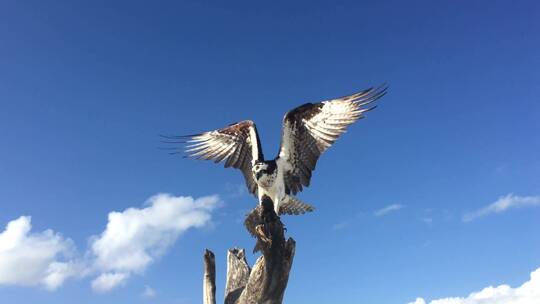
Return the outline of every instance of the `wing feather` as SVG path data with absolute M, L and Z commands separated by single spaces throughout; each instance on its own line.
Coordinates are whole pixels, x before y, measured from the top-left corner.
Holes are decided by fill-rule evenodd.
M 295 194 L 303 190 L 303 186 L 309 186 L 312 173 L 321 154 L 325 152 L 346 130 L 349 125 L 364 117 L 365 113 L 375 108 L 375 106 L 365 107 L 386 94 L 388 88 L 384 85 L 376 88 L 370 88 L 352 95 L 316 103 L 308 103 L 300 106 L 288 112 L 284 118 L 281 145 L 278 159 L 284 163 L 286 169 L 285 176 L 286 192 Z

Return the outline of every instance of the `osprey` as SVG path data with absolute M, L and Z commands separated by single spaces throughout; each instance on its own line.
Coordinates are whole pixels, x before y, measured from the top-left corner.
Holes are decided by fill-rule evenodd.
M 314 210 L 311 206 L 301 202 L 292 196 L 309 186 L 312 173 L 321 154 L 325 151 L 344 133 L 349 125 L 364 117 L 364 113 L 373 109 L 377 106 L 367 106 L 386 94 L 387 87 L 384 85 L 376 88 L 370 88 L 355 94 L 348 96 L 315 103 L 306 103 L 290 111 L 284 116 L 281 143 L 278 155 L 274 159 L 265 160 L 260 140 L 255 123 L 250 120 L 238 122 L 221 129 L 187 136 L 164 136 L 169 139 L 181 140 L 183 141 L 165 141 L 171 143 L 188 143 L 186 151 L 189 157 L 206 160 L 212 160 L 216 163 L 225 162 L 225 168 L 232 167 L 242 171 L 249 192 L 257 197 L 261 205 L 264 196 L 268 196 L 273 203 L 276 214 L 298 214 Z

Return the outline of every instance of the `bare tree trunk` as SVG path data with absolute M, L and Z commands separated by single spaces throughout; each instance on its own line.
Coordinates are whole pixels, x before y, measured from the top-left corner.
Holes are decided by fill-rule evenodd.
M 227 264 L 227 279 L 225 291 L 225 304 L 277 304 L 282 303 L 290 272 L 295 252 L 295 241 L 291 238 L 285 240 L 284 227 L 279 217 L 270 209 L 259 206 L 247 216 L 245 224 L 249 232 L 258 239 L 254 251 L 262 251 L 261 255 L 251 270 L 246 260 L 244 250 L 235 248 L 228 251 Z M 206 273 L 207 263 L 206 255 L 212 252 L 208 251 L 205 254 L 205 304 L 212 303 L 207 301 Z M 215 281 L 213 281 L 213 289 L 215 292 Z
M 204 268 L 203 291 L 203 304 L 216 304 L 215 295 L 216 290 L 215 281 L 215 258 L 214 253 L 207 249 L 206 248 L 204 256 Z

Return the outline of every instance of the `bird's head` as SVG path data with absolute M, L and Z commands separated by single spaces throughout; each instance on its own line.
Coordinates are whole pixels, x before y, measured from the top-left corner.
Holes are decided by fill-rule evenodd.
M 267 172 L 268 168 L 268 164 L 267 164 L 263 162 L 257 162 L 252 168 L 253 175 L 255 176 L 257 180 L 265 173 Z

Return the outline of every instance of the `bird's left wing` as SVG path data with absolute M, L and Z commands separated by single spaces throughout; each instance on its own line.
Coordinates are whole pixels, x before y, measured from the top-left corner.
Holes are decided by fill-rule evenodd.
M 250 193 L 257 195 L 257 185 L 252 174 L 252 166 L 256 161 L 264 159 L 263 154 L 256 127 L 254 122 L 250 120 L 247 120 L 232 124 L 225 128 L 193 135 L 172 137 L 166 137 L 169 139 L 186 139 L 187 147 L 186 152 L 189 157 L 205 160 L 213 160 L 216 164 L 225 160 L 225 167 L 233 167 L 241 170 L 244 176 L 247 187 Z
M 368 105 L 386 94 L 386 85 L 376 88 L 371 88 L 349 96 L 316 103 L 307 103 L 288 112 L 283 119 L 283 129 L 278 161 L 282 162 L 284 169 L 285 185 L 287 194 L 301 192 L 304 186 L 309 186 L 312 173 L 321 154 L 327 149 L 345 132 L 347 127 L 362 117 L 364 113 L 375 107 Z

